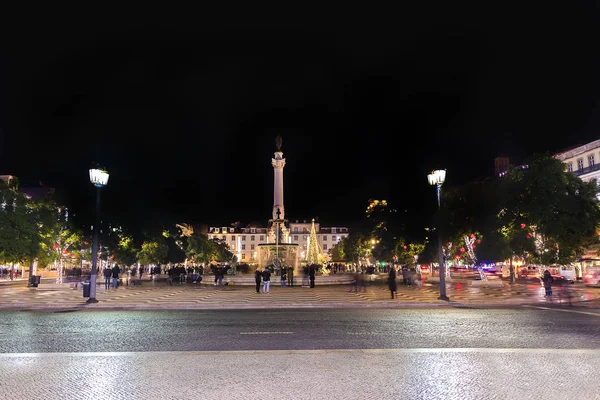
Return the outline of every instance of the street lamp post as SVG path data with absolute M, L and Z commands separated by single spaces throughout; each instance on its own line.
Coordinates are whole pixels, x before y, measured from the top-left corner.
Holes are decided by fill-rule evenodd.
M 444 260 L 442 247 L 441 220 L 441 188 L 445 180 L 446 170 L 435 170 L 427 176 L 429 184 L 436 187 L 436 192 L 438 207 L 438 220 L 437 224 L 438 238 L 438 256 L 440 268 L 440 295 L 437 299 L 448 301 L 449 299 L 446 295 L 445 265 Z
M 90 182 L 96 187 L 96 203 L 95 224 L 93 230 L 92 262 L 92 268 L 90 276 L 90 296 L 86 303 L 97 303 L 96 294 L 97 263 L 98 241 L 98 234 L 100 227 L 100 189 L 106 185 L 110 176 L 107 171 L 103 169 L 89 169 Z

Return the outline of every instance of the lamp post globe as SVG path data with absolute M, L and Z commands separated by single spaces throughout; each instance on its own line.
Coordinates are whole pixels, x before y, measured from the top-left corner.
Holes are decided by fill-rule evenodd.
M 436 195 L 438 206 L 438 220 L 437 224 L 438 238 L 438 255 L 440 279 L 440 295 L 438 299 L 448 301 L 449 299 L 446 294 L 446 273 L 442 247 L 441 218 L 441 188 L 445 180 L 446 174 L 446 170 L 434 170 L 427 177 L 429 184 L 436 187 Z
M 95 223 L 93 229 L 92 263 L 92 266 L 90 276 L 90 296 L 86 303 L 97 303 L 96 294 L 97 268 L 98 238 L 98 234 L 100 227 L 100 189 L 108 184 L 109 174 L 106 170 L 99 168 L 93 168 L 89 170 L 90 181 L 96 188 L 96 204 Z

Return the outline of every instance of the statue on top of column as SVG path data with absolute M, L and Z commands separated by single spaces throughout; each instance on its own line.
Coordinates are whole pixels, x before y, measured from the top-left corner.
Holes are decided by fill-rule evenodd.
M 276 148 L 278 152 L 281 152 L 282 144 L 282 137 L 279 135 L 275 138 Z

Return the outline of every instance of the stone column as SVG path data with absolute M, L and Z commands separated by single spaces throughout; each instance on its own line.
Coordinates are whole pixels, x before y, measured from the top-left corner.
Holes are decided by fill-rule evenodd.
M 274 153 L 274 157 L 272 160 L 272 165 L 274 169 L 274 199 L 272 217 L 274 219 L 285 219 L 285 212 L 283 198 L 283 169 L 285 165 L 285 160 L 282 152 L 279 151 Z M 277 213 L 279 209 L 279 216 Z

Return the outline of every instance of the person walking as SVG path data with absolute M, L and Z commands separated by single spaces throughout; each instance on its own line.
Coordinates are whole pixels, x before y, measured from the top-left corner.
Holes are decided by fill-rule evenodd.
M 545 297 L 551 297 L 552 295 L 552 283 L 554 282 L 554 278 L 551 275 L 550 271 L 546 269 L 543 274 L 542 282 L 545 289 Z
M 396 281 L 397 276 L 395 267 L 392 266 L 389 271 L 388 276 L 388 286 L 391 293 L 391 298 L 394 299 L 395 294 L 397 291 L 397 279 Z
M 105 280 L 105 289 L 109 289 L 110 287 L 112 274 L 112 270 L 107 265 L 103 271 L 103 273 Z
M 287 272 L 285 266 L 281 271 L 281 277 L 280 281 L 281 287 L 285 287 L 286 286 Z
M 115 264 L 112 269 L 112 287 L 116 289 L 118 285 L 118 281 L 120 270 L 119 266 L 116 264 Z
M 255 272 L 256 293 L 260 293 L 260 288 L 261 284 L 262 274 L 258 266 Z
M 291 266 L 289 266 L 288 269 L 288 277 L 287 275 L 288 281 L 288 285 L 289 287 L 293 287 L 294 285 L 294 268 Z
M 267 294 L 269 293 L 270 281 L 271 274 L 269 269 L 267 266 L 263 272 L 262 271 L 263 287 L 263 294 Z
M 310 288 L 314 288 L 315 286 L 315 279 L 316 267 L 314 264 L 310 266 L 309 271 Z

